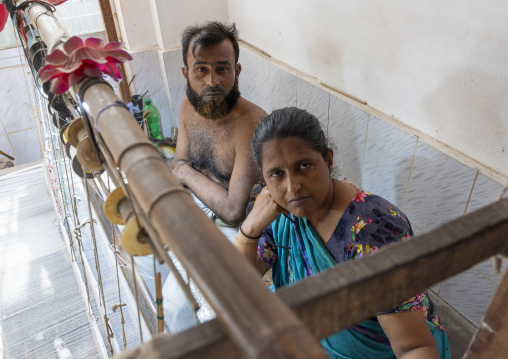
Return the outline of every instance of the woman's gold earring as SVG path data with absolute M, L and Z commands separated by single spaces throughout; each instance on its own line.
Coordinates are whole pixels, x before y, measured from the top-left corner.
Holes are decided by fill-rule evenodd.
M 300 190 L 301 189 L 301 185 L 299 184 L 297 184 L 297 190 Z

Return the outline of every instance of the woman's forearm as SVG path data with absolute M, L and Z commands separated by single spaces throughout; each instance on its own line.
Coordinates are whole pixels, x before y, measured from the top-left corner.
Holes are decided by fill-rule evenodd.
M 258 240 L 249 239 L 245 237 L 239 232 L 234 243 L 235 248 L 251 263 L 255 265 L 257 257 Z
M 435 347 L 431 346 L 422 346 L 424 347 L 419 347 L 402 353 L 396 358 L 400 359 L 440 359 L 440 357 Z

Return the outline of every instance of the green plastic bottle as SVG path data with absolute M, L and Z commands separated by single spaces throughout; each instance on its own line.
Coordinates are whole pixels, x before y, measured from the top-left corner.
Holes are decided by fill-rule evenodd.
M 150 113 L 145 117 L 147 122 L 150 137 L 157 139 L 162 139 L 160 124 L 160 114 L 156 106 L 151 103 L 151 99 L 145 99 L 144 104 L 143 113 L 150 110 Z

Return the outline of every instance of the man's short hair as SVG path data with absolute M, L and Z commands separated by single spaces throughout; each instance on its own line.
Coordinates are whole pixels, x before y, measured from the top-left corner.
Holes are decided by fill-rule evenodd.
M 183 62 L 188 69 L 187 59 L 187 55 L 190 43 L 194 40 L 192 48 L 192 53 L 195 57 L 199 56 L 199 52 L 196 56 L 196 49 L 201 46 L 202 48 L 218 44 L 227 39 L 229 39 L 232 43 L 235 55 L 235 65 L 238 61 L 239 55 L 239 47 L 237 39 L 239 34 L 234 23 L 227 25 L 217 21 L 209 21 L 201 25 L 195 25 L 187 27 L 182 34 L 182 48 Z

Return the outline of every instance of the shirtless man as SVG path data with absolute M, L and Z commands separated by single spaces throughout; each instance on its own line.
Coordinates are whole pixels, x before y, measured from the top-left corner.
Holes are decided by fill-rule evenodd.
M 179 120 L 180 124 L 175 156 L 172 163 L 173 173 L 180 182 L 186 186 L 220 219 L 229 224 L 238 225 L 244 218 L 250 190 L 259 177 L 250 156 L 250 143 L 253 132 L 259 122 L 266 114 L 262 109 L 241 97 L 238 88 L 238 80 L 242 65 L 238 64 L 239 48 L 236 38 L 238 34 L 234 24 L 228 26 L 218 22 L 208 22 L 201 26 L 190 26 L 182 33 L 182 46 L 184 65 L 182 71 L 187 83 L 187 95 L 182 104 Z

